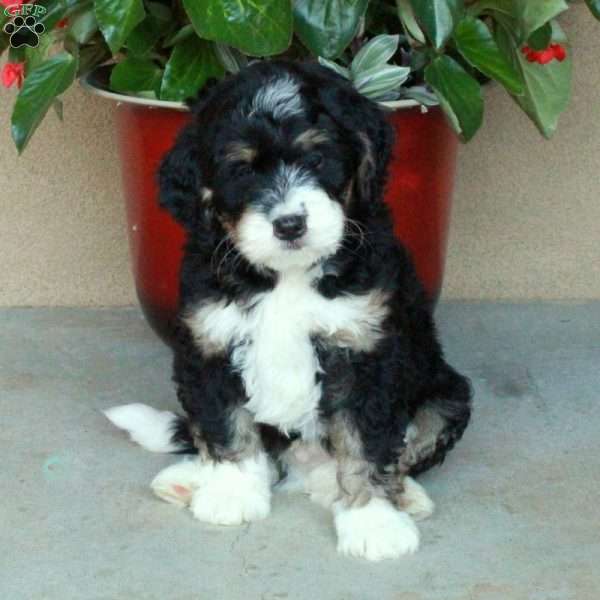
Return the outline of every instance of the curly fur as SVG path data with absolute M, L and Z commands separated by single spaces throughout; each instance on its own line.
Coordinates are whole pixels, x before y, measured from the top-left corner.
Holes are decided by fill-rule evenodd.
M 163 161 L 159 171 L 161 205 L 187 229 L 187 240 L 181 272 L 181 323 L 174 359 L 174 380 L 186 417 L 178 420 L 171 440 L 181 451 L 198 452 L 207 460 L 246 460 L 265 451 L 276 461 L 291 443 L 303 435 L 319 442 L 337 461 L 341 486 L 336 511 L 345 506 L 359 516 L 361 506 L 377 507 L 389 502 L 400 508 L 404 475 L 419 473 L 441 462 L 462 434 L 469 420 L 471 395 L 468 381 L 445 362 L 425 295 L 407 252 L 394 236 L 388 210 L 382 198 L 393 139 L 392 131 L 378 107 L 354 91 L 344 79 L 317 65 L 274 61 L 257 63 L 211 88 L 193 106 L 193 118 Z M 286 186 L 276 182 L 278 170 L 290 165 L 305 174 L 311 190 L 341 207 L 344 221 L 342 237 L 324 255 L 304 269 L 306 284 L 297 288 L 297 298 L 260 320 L 257 315 L 289 277 L 282 270 L 248 260 L 239 241 L 248 211 L 267 216 L 287 192 Z M 239 417 L 241 406 L 251 407 L 246 357 L 259 342 L 250 329 L 264 327 L 279 318 L 277 330 L 268 332 L 286 353 L 285 331 L 303 332 L 314 363 L 310 390 L 317 394 L 313 415 L 317 427 L 310 435 L 276 419 L 258 424 Z M 372 295 L 374 304 L 364 301 L 360 313 L 343 326 L 333 320 L 342 320 L 343 302 Z M 294 391 L 278 383 L 278 397 L 258 399 L 276 405 Z M 371 542 L 372 554 L 396 553 Z M 252 376 L 277 378 L 280 370 L 265 374 Z M 247 334 L 226 334 L 228 328 L 239 333 L 246 326 Z M 282 365 L 285 373 L 292 374 L 291 366 Z M 215 316 L 218 308 L 232 308 Z M 279 350 L 269 360 L 279 360 Z M 284 82 L 280 95 L 277 81 Z

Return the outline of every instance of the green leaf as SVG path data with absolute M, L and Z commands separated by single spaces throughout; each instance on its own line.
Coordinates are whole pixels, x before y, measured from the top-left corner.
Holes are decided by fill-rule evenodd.
M 352 61 L 351 68 L 352 73 L 356 76 L 362 72 L 377 66 L 381 66 L 385 65 L 397 51 L 399 43 L 399 35 L 378 35 L 363 45 Z
M 95 0 L 95 9 L 97 21 L 107 43 L 113 53 L 118 52 L 135 27 L 144 19 L 145 13 L 142 0 Z
M 518 21 L 521 35 L 519 41 L 524 41 L 535 31 L 562 12 L 568 9 L 567 3 L 563 0 L 513 0 L 513 15 Z
M 470 16 L 477 16 L 483 13 L 498 12 L 508 16 L 513 16 L 513 0 L 480 0 L 469 5 L 467 9 L 467 14 Z
M 41 64 L 30 72 L 27 76 L 15 102 L 11 120 L 11 132 L 19 154 L 23 151 L 34 132 L 53 103 L 54 99 L 68 88 L 74 80 L 77 68 L 77 62 L 75 58 L 66 52 L 61 52 Z
M 27 46 L 23 47 L 24 53 L 23 59 L 26 65 L 26 74 L 33 70 L 46 60 L 50 49 L 55 42 L 55 37 L 54 32 L 50 31 L 39 37 L 39 43 L 34 49 Z
M 448 56 L 443 55 L 434 59 L 425 70 L 425 80 L 435 91 L 441 105 L 456 131 L 467 141 L 472 138 L 481 125 L 483 117 L 483 100 L 479 83 L 472 77 L 454 60 Z
M 354 84 L 357 90 L 364 95 L 370 98 L 374 98 L 398 88 L 407 78 L 410 72 L 410 68 L 391 65 L 386 65 L 382 66 L 377 66 L 363 72 L 354 80 Z
M 110 86 L 112 90 L 124 93 L 136 93 L 146 91 L 150 91 L 157 92 L 160 87 L 162 72 L 160 68 L 153 62 L 150 59 L 133 56 L 128 56 L 124 60 L 115 65 L 111 72 L 110 79 Z
M 439 101 L 436 95 L 431 92 L 424 86 L 412 86 L 414 87 L 407 88 L 403 90 L 402 97 L 405 98 L 413 99 L 420 103 L 426 106 L 435 106 L 439 105 Z
M 498 47 L 485 23 L 479 19 L 467 17 L 459 22 L 454 33 L 454 40 L 459 51 L 466 61 L 485 75 L 501 83 L 510 93 L 517 94 L 523 93 L 523 84 L 519 73 L 502 53 Z
M 166 66 L 160 90 L 160 99 L 180 101 L 193 96 L 204 84 L 209 77 L 222 77 L 223 69 L 210 44 L 194 35 L 182 41 L 175 46 Z
M 225 70 L 230 73 L 238 73 L 243 67 L 247 65 L 247 59 L 243 54 L 227 45 L 215 43 L 213 48 L 216 56 Z
M 8 62 L 25 62 L 27 53 L 26 51 L 28 47 L 23 45 L 17 48 L 12 47 L 12 46 L 8 48 Z
M 149 53 L 154 47 L 161 34 L 161 27 L 156 18 L 151 15 L 147 15 L 145 19 L 138 24 L 126 40 L 126 48 L 132 53 L 138 56 L 143 56 Z
M 586 0 L 586 3 L 593 15 L 596 19 L 600 20 L 600 0 Z
M 159 21 L 166 23 L 168 23 L 173 20 L 172 10 L 167 6 L 158 2 L 146 2 L 146 6 L 149 14 Z
M 98 25 L 94 11 L 90 8 L 89 10 L 82 12 L 70 18 L 69 23 L 68 35 L 79 44 L 83 45 L 89 42 L 98 29 Z
M 100 64 L 110 58 L 112 54 L 103 37 L 98 36 L 99 39 L 94 43 L 81 48 L 79 52 L 79 64 L 77 74 L 77 78 L 87 73 Z
M 519 49 L 514 47 L 511 39 L 506 31 L 500 28 L 496 34 L 498 44 L 508 56 L 512 57 L 513 63 L 521 72 L 525 86 L 524 95 L 514 97 L 516 101 L 531 119 L 546 138 L 550 138 L 556 129 L 560 115 L 567 106 L 570 99 L 572 68 L 570 54 L 563 62 L 553 61 L 544 65 L 528 62 Z M 553 32 L 552 40 L 561 44 L 566 44 L 566 37 L 558 25 L 552 22 Z
M 192 35 L 196 35 L 193 26 L 190 24 L 185 24 L 182 28 L 175 32 L 171 36 L 167 37 L 163 43 L 163 48 L 173 46 L 179 42 Z
M 425 37 L 423 32 L 416 21 L 414 13 L 409 0 L 397 0 L 397 6 L 398 16 L 408 34 L 420 43 L 425 44 Z
M 455 25 L 462 16 L 464 11 L 463 0 L 410 0 L 411 5 L 416 19 L 428 37 L 434 45 L 436 49 L 442 48 L 452 33 Z
M 330 60 L 319 57 L 318 61 L 321 65 L 326 67 L 332 70 L 347 79 L 350 79 L 350 70 Z
M 314 55 L 326 58 L 337 58 L 349 44 L 357 33 L 360 21 L 366 11 L 368 0 L 294 0 L 294 15 L 295 31 L 302 42 Z
M 47 13 L 42 17 L 41 22 L 44 24 L 46 32 L 53 30 L 58 22 L 62 19 L 71 15 L 72 13 L 87 9 L 92 7 L 92 0 L 84 0 L 83 2 L 80 0 L 56 0 L 56 1 L 46 3 Z
M 552 26 L 550 22 L 548 22 L 541 27 L 534 31 L 529 37 L 527 41 L 527 45 L 534 50 L 538 51 L 546 49 L 550 43 L 552 38 Z
M 292 14 L 290 0 L 183 0 L 184 7 L 198 35 L 203 38 L 228 44 L 252 56 L 266 56 L 280 53 L 287 49 L 292 39 Z

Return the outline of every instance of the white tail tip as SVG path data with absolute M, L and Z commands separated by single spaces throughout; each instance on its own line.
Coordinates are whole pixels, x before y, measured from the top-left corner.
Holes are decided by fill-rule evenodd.
M 171 441 L 174 426 L 178 418 L 174 413 L 167 411 L 160 411 L 140 403 L 135 403 L 113 407 L 103 411 L 105 415 L 115 426 L 128 432 L 132 440 L 151 452 L 168 453 L 180 450 L 179 446 Z

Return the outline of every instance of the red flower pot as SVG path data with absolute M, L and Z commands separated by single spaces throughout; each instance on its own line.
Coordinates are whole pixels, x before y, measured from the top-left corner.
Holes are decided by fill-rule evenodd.
M 169 342 L 178 304 L 178 275 L 184 237 L 183 229 L 159 208 L 157 200 L 156 170 L 162 156 L 171 146 L 178 132 L 189 118 L 187 112 L 175 109 L 176 103 L 154 103 L 119 95 L 100 89 L 95 73 L 93 83 L 90 78 L 83 86 L 99 94 L 118 100 L 116 115 L 132 266 L 138 298 L 148 322 L 160 337 Z M 438 107 L 423 114 L 418 106 L 390 113 L 390 120 L 397 132 L 394 154 L 390 165 L 386 199 L 392 211 L 396 234 L 411 251 L 420 277 L 433 304 L 437 301 L 442 283 L 458 141 Z

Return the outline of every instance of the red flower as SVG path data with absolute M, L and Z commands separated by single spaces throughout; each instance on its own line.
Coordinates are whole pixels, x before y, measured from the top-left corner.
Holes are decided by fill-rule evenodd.
M 15 7 L 20 8 L 21 5 L 26 4 L 27 4 L 29 0 L 0 0 L 0 4 L 7 8 L 11 7 Z
M 553 48 L 549 47 L 544 50 L 537 53 L 538 55 L 536 60 L 539 64 L 544 65 L 550 63 L 554 58 L 554 53 Z
M 57 22 L 56 27 L 57 29 L 61 29 L 67 27 L 69 22 L 68 18 L 63 18 Z
M 21 88 L 24 78 L 24 63 L 6 63 L 2 69 L 0 77 L 4 87 L 10 87 L 16 83 L 17 87 Z
M 536 51 L 528 46 L 523 46 L 521 50 L 528 62 L 537 62 L 538 64 L 545 65 L 555 59 L 561 62 L 566 58 L 566 49 L 559 44 L 553 43 L 545 49 L 541 51 Z
M 553 50 L 555 59 L 559 61 L 560 62 L 564 61 L 567 55 L 566 53 L 566 49 L 562 46 L 558 44 L 552 44 L 551 47 Z

